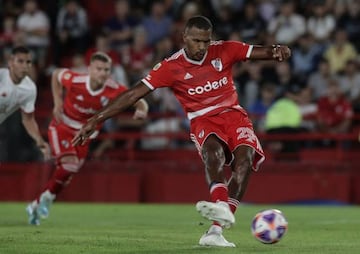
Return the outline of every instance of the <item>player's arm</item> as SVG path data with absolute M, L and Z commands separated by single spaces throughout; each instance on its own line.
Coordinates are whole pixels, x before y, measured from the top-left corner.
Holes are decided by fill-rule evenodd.
M 119 95 L 106 106 L 95 114 L 95 115 L 88 120 L 88 121 L 77 134 L 72 141 L 73 145 L 84 144 L 86 140 L 95 130 L 97 125 L 102 122 L 111 117 L 112 117 L 128 108 L 133 105 L 142 98 L 149 93 L 150 93 L 151 89 L 141 82 L 139 83 Z
M 291 51 L 289 47 L 287 46 L 282 45 L 262 46 L 254 45 L 250 55 L 248 59 L 255 60 L 272 60 L 283 61 L 287 59 L 291 56 Z
M 22 111 L 22 122 L 27 132 L 32 138 L 36 143 L 36 145 L 44 155 L 44 159 L 46 160 L 50 159 L 50 149 L 48 143 L 46 142 L 45 141 L 41 135 L 40 131 L 33 112 L 29 113 Z
M 145 119 L 147 116 L 149 107 L 147 102 L 143 99 L 139 99 L 134 105 L 135 109 L 135 112 L 133 116 L 134 119 Z
M 52 73 L 51 86 L 52 90 L 53 100 L 54 105 L 53 112 L 54 119 L 58 122 L 60 122 L 63 111 L 63 98 L 64 90 L 63 86 L 59 80 L 59 76 L 60 72 L 64 71 L 64 69 L 57 69 Z

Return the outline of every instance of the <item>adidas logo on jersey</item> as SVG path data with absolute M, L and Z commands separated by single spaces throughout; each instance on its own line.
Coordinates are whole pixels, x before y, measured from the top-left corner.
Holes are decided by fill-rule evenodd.
M 193 77 L 190 73 L 186 73 L 184 77 L 184 80 L 187 80 L 193 78 Z

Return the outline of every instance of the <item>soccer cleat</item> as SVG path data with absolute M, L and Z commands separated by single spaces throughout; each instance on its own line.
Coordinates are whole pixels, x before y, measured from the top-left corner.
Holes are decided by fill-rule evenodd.
M 229 242 L 223 237 L 222 232 L 222 228 L 219 226 L 212 225 L 208 231 L 201 237 L 199 241 L 199 245 L 204 246 L 226 247 L 235 247 L 237 246 L 233 243 Z
M 197 210 L 201 215 L 209 220 L 218 222 L 222 227 L 229 228 L 235 223 L 235 218 L 229 207 L 229 205 L 225 202 L 216 202 L 198 201 L 196 205 Z
M 31 225 L 40 225 L 40 219 L 37 210 L 37 205 L 34 201 L 33 203 L 31 203 L 26 207 L 26 211 L 28 215 L 28 223 Z
M 38 215 L 42 218 L 46 218 L 49 216 L 49 212 L 50 206 L 55 198 L 55 195 L 50 193 L 47 189 L 46 191 L 41 194 L 39 201 L 39 205 L 37 209 L 37 211 Z

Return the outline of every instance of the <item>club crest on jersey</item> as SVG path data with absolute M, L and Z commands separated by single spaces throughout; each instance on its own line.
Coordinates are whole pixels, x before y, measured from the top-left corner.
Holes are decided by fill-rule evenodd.
M 104 96 L 101 96 L 100 101 L 100 102 L 102 106 L 106 106 L 108 104 L 109 100 L 110 99 Z
M 211 60 L 211 63 L 214 68 L 219 72 L 221 72 L 223 68 L 223 66 L 220 58 L 216 58 L 216 59 Z

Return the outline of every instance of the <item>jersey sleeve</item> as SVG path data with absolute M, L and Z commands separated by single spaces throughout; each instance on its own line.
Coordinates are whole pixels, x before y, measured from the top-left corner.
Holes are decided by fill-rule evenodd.
M 253 45 L 250 45 L 243 42 L 235 41 L 225 41 L 223 45 L 225 48 L 225 50 L 223 51 L 227 52 L 227 56 L 233 61 L 231 62 L 243 61 L 247 60 L 250 56 L 253 48 Z
M 31 89 L 30 89 L 25 98 L 21 103 L 20 107 L 23 112 L 27 113 L 31 113 L 35 111 L 35 103 L 37 95 L 37 92 L 36 85 L 32 83 Z
M 58 77 L 57 77 L 59 82 L 66 88 L 69 89 L 72 84 L 72 79 L 73 81 L 74 74 L 71 70 L 67 69 L 63 69 L 63 70 L 59 72 Z
M 170 72 L 169 63 L 165 60 L 161 62 L 157 64 L 156 64 L 146 77 L 141 80 L 142 82 L 152 90 L 162 87 L 168 87 L 172 86 L 173 80 L 172 75 L 173 77 L 171 70 Z

